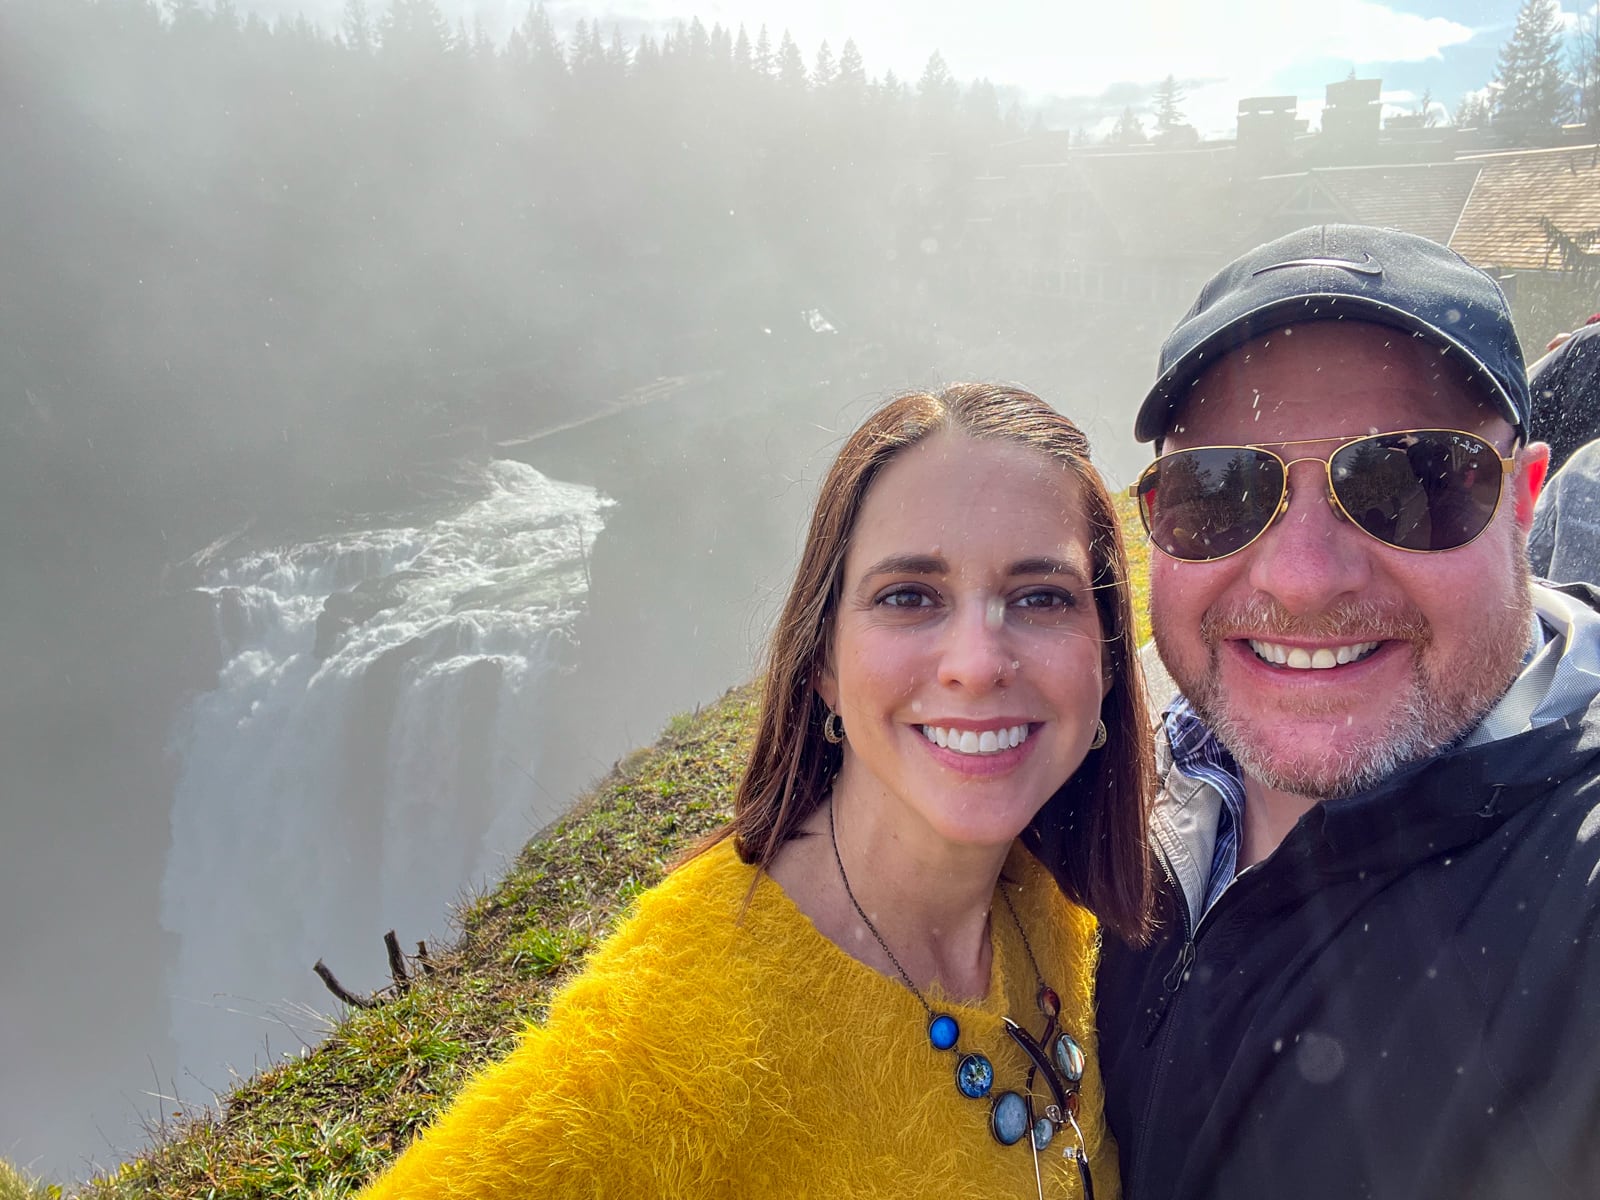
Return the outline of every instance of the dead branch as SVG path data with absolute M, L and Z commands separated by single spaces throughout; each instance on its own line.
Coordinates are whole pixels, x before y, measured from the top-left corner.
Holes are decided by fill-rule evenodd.
M 323 981 L 328 990 L 345 1004 L 358 1008 L 369 1009 L 378 1007 L 379 1002 L 370 998 L 358 996 L 348 991 L 337 979 L 320 958 L 312 968 Z
M 400 948 L 395 930 L 390 930 L 383 936 L 391 975 L 398 993 L 403 994 L 409 990 L 411 981 L 405 963 L 405 957 Z

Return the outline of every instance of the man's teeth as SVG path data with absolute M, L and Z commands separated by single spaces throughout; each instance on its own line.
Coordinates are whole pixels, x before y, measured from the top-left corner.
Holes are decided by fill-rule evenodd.
M 1006 728 L 980 731 L 950 729 L 928 725 L 919 726 L 925 738 L 941 747 L 965 754 L 995 754 L 1019 745 L 1030 735 L 1031 727 L 1028 723 Z
M 1256 655 L 1266 661 L 1294 669 L 1307 670 L 1326 669 L 1356 661 L 1373 652 L 1380 643 L 1373 641 L 1334 647 L 1320 647 L 1312 652 L 1300 647 L 1289 647 L 1273 643 L 1251 639 L 1248 643 Z

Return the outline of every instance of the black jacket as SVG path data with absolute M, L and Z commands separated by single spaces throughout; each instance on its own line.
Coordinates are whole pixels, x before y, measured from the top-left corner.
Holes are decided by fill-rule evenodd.
M 1549 443 L 1551 450 L 1549 469 L 1554 474 L 1579 447 L 1600 436 L 1600 324 L 1581 327 L 1561 347 L 1528 366 L 1531 401 L 1530 438 Z
M 1580 718 L 1415 765 L 1366 794 L 1317 806 L 1270 857 L 1232 884 L 1191 934 L 1184 895 L 1168 881 L 1165 919 L 1152 946 L 1136 953 L 1108 938 L 1099 983 L 1100 1048 L 1110 1125 L 1119 1142 L 1127 1200 L 1281 1197 L 1304 1200 L 1600 1197 L 1600 712 L 1599 700 Z

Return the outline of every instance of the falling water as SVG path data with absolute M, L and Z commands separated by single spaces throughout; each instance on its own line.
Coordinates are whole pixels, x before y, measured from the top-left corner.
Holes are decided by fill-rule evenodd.
M 224 1085 L 223 1064 L 245 1071 L 265 1044 L 317 1032 L 316 1012 L 336 1007 L 310 969 L 322 957 L 351 988 L 370 988 L 383 980 L 382 932 L 395 927 L 406 942 L 441 933 L 448 907 L 466 887 L 491 875 L 527 838 L 538 767 L 533 757 L 541 711 L 541 679 L 559 667 L 588 588 L 587 561 L 610 502 L 588 487 L 553 481 L 521 463 L 496 461 L 478 469 L 426 512 L 353 522 L 335 535 L 287 544 L 215 548 L 191 564 L 212 604 L 222 664 L 213 688 L 195 696 L 174 725 L 170 746 L 179 770 L 161 898 L 161 924 L 169 936 L 168 975 L 172 1035 L 185 1068 L 210 1088 Z

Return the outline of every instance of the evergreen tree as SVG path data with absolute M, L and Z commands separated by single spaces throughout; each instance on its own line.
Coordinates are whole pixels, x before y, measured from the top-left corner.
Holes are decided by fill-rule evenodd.
M 1002 124 L 998 95 L 993 83 L 986 78 L 980 78 L 969 87 L 962 100 L 962 108 L 968 118 L 980 133 L 988 137 L 997 136 Z
M 1561 68 L 1562 29 L 1559 12 L 1551 0 L 1524 0 L 1511 37 L 1501 49 L 1497 65 L 1497 81 L 1492 114 L 1494 124 L 1517 137 L 1536 138 L 1553 130 L 1568 115 L 1567 86 Z
M 959 93 L 959 85 L 953 77 L 939 51 L 935 50 L 930 56 L 917 87 L 920 108 L 925 118 L 934 121 L 945 120 L 954 111 Z
M 759 30 L 754 50 L 752 64 L 757 74 L 764 76 L 771 76 L 774 71 L 774 59 L 767 27 L 764 23 Z
M 1158 134 L 1167 134 L 1186 123 L 1180 107 L 1186 96 L 1184 90 L 1171 73 L 1157 86 L 1154 94 L 1156 127 Z
M 346 0 L 341 20 L 341 34 L 344 45 L 350 50 L 365 57 L 372 54 L 376 45 L 375 33 L 365 0 Z
M 574 27 L 570 69 L 575 78 L 580 75 L 593 75 L 604 67 L 605 53 L 600 37 L 598 18 L 592 24 L 580 17 Z
M 734 44 L 732 54 L 733 65 L 740 70 L 750 70 L 753 65 L 752 48 L 743 24 L 741 22 Z
M 843 47 L 839 62 L 838 82 L 840 86 L 855 90 L 864 89 L 866 85 L 866 76 L 863 59 L 853 39 L 847 39 Z
M 1136 145 L 1145 143 L 1148 139 L 1141 122 L 1131 106 L 1127 106 L 1114 124 L 1107 142 L 1116 145 Z
M 476 12 L 474 16 L 473 26 L 469 45 L 463 30 L 460 40 L 463 45 L 469 46 L 469 52 L 471 57 L 485 64 L 493 61 L 496 51 L 494 40 L 488 31 L 481 12 Z
M 801 54 L 789 32 L 785 30 L 781 40 L 777 58 L 777 67 L 779 82 L 796 91 L 804 91 L 807 82 L 806 73 Z
M 703 62 L 711 58 L 711 46 L 709 36 L 705 27 L 698 17 L 694 17 L 689 27 L 688 38 L 688 54 L 690 59 L 697 62 Z
M 1453 119 L 1456 126 L 1462 128 L 1481 128 L 1489 123 L 1491 113 L 1489 103 L 1482 93 L 1467 93 L 1463 97 L 1458 106 Z
M 536 4 L 532 4 L 517 30 L 526 46 L 529 64 L 536 74 L 550 75 L 566 73 L 566 63 L 561 44 L 547 15 L 542 1 Z
M 828 88 L 836 81 L 838 71 L 828 43 L 825 39 L 819 47 L 811 77 L 812 85 L 818 89 Z
M 452 39 L 445 19 L 433 0 L 391 0 L 390 6 L 379 28 L 379 47 L 387 59 L 415 62 L 442 55 L 451 47 Z
M 1581 122 L 1592 127 L 1600 120 L 1600 4 L 1580 17 L 1573 37 L 1572 54 L 1572 78 L 1577 94 L 1576 116 Z
M 644 76 L 650 74 L 659 62 L 660 53 L 652 37 L 647 33 L 642 35 L 633 56 L 633 73 L 637 76 Z

